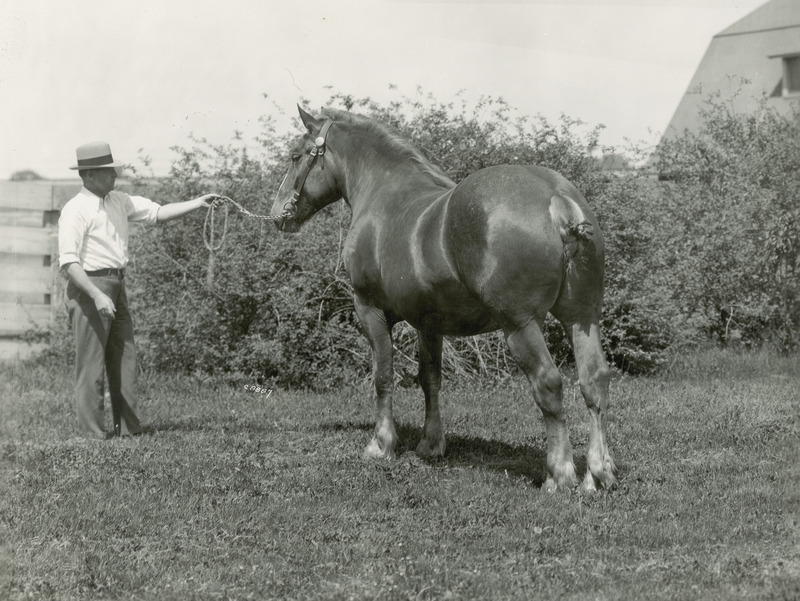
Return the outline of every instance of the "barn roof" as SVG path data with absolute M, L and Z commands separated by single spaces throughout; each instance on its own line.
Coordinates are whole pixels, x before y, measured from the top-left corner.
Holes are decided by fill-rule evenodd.
M 719 37 L 766 31 L 800 26 L 800 3 L 796 0 L 772 0 L 759 7 L 715 36 Z
M 800 0 L 771 0 L 713 37 L 670 122 L 663 135 L 664 139 L 673 138 L 687 130 L 697 132 L 702 124 L 699 111 L 711 95 L 718 94 L 724 99 L 730 99 L 736 111 L 742 113 L 754 111 L 762 100 L 782 110 L 800 102 L 800 95 L 783 96 L 783 57 L 800 55 Z

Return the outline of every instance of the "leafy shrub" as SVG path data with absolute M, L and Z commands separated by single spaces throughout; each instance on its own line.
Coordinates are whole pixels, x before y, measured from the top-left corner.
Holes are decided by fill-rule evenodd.
M 654 177 L 651 163 L 615 177 L 599 170 L 599 130 L 563 116 L 558 124 L 522 116 L 500 99 L 484 98 L 472 107 L 462 97 L 446 104 L 420 94 L 383 104 L 334 92 L 327 104 L 365 114 L 394 126 L 420 148 L 455 181 L 483 167 L 503 163 L 530 163 L 551 167 L 576 183 L 598 216 L 606 241 L 606 291 L 602 329 L 608 357 L 618 368 L 631 373 L 649 373 L 677 351 L 709 341 L 751 347 L 770 342 L 787 351 L 797 348 L 800 322 L 797 269 L 800 252 L 800 161 L 798 113 L 785 117 L 765 106 L 755 115 L 736 116 L 719 100 L 708 103 L 703 130 L 661 145 L 657 158 L 658 171 L 670 175 L 665 182 Z M 353 311 L 351 287 L 342 266 L 341 247 L 349 222 L 349 208 L 340 203 L 324 209 L 296 236 L 278 235 L 271 224 L 230 210 L 227 217 L 218 209 L 213 230 L 221 247 L 213 253 L 202 244 L 208 216 L 198 212 L 182 220 L 139 231 L 132 240 L 132 264 L 128 281 L 143 367 L 285 387 L 325 389 L 370 377 L 370 352 Z M 288 162 L 287 151 L 296 132 L 278 133 L 274 121 L 264 117 L 256 153 L 237 134 L 230 145 L 218 146 L 194 139 L 190 148 L 178 148 L 169 175 L 144 191 L 153 198 L 183 200 L 212 190 L 230 196 L 256 214 L 267 214 Z M 448 376 L 503 378 L 516 369 L 501 335 L 445 339 L 443 365 Z M 397 380 L 408 385 L 416 378 L 416 335 L 411 327 L 400 323 L 394 330 Z M 560 324 L 548 318 L 545 335 L 557 364 L 573 359 Z
M 202 214 L 139 233 L 131 284 L 143 363 L 152 368 L 222 374 L 231 379 L 254 379 L 265 384 L 321 389 L 370 375 L 370 349 L 360 333 L 352 305 L 352 292 L 341 262 L 341 244 L 349 222 L 349 209 L 341 203 L 317 215 L 297 237 L 273 234 L 271 226 L 231 212 L 223 248 L 212 256 L 201 244 Z M 597 147 L 598 128 L 582 136 L 571 131 L 583 125 L 565 117 L 558 126 L 518 116 L 503 100 L 483 99 L 475 106 L 404 101 L 384 106 L 334 93 L 329 102 L 389 122 L 421 148 L 456 181 L 480 167 L 501 163 L 539 163 L 554 167 L 591 191 L 602 183 L 592 153 Z M 213 146 L 200 139 L 190 148 L 179 148 L 169 176 L 153 194 L 155 198 L 189 198 L 213 189 L 232 197 L 255 213 L 267 213 L 286 166 L 285 156 L 292 134 L 276 135 L 271 121 L 264 119 L 265 133 L 261 136 L 263 157 L 253 159 L 238 138 L 231 146 Z M 499 376 L 514 368 L 501 336 L 489 335 L 472 339 L 454 339 L 446 341 L 444 363 L 446 374 L 457 376 L 476 374 Z M 395 328 L 397 374 L 402 383 L 415 381 L 416 334 L 407 325 Z M 557 359 L 564 362 L 569 354 L 560 326 L 549 322 L 547 336 L 553 341 Z M 222 233 L 219 215 L 217 233 Z
M 721 344 L 739 344 L 750 348 L 771 342 L 786 352 L 796 349 L 800 340 L 800 283 L 797 278 L 800 255 L 800 112 L 796 107 L 786 116 L 764 100 L 758 111 L 743 115 L 736 114 L 730 105 L 713 96 L 703 112 L 705 126 L 696 134 L 688 133 L 664 145 L 659 154 L 659 169 L 671 180 L 662 189 L 661 199 L 668 214 L 664 243 L 673 252 L 670 264 L 674 302 L 679 305 L 682 316 L 696 324 L 702 334 Z

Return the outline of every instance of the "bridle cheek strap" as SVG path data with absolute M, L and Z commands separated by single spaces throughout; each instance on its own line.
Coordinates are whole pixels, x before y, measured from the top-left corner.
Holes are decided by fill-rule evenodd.
M 309 156 L 300 173 L 295 181 L 292 205 L 298 200 L 303 189 L 307 178 L 317 159 L 319 157 L 322 163 L 321 168 L 324 169 L 324 157 L 328 132 L 333 122 L 329 119 L 327 119 L 320 130 L 319 134 L 315 140 L 315 147 L 311 149 Z

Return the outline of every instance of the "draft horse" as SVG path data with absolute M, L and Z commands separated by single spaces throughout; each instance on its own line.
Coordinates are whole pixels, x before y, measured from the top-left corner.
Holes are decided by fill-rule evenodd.
M 562 378 L 548 351 L 541 328 L 548 311 L 562 323 L 574 350 L 581 390 L 590 414 L 590 431 L 584 487 L 588 490 L 615 485 L 615 466 L 608 449 L 606 427 L 611 372 L 603 355 L 599 326 L 604 283 L 604 251 L 602 235 L 595 217 L 580 192 L 557 172 L 538 166 L 506 165 L 483 168 L 456 184 L 417 149 L 392 129 L 372 119 L 341 111 L 327 110 L 318 119 L 297 106 L 307 132 L 292 150 L 292 162 L 270 213 L 280 231 L 295 232 L 322 207 L 344 198 L 353 213 L 342 257 L 353 287 L 355 309 L 372 348 L 374 383 L 377 396 L 377 423 L 364 455 L 376 458 L 392 458 L 398 438 L 393 419 L 393 326 L 404 319 L 419 332 L 419 383 L 425 396 L 425 421 L 416 453 L 424 457 L 442 456 L 446 448 L 438 401 L 441 378 L 442 336 L 472 336 L 501 329 L 513 356 L 531 384 L 534 399 L 543 413 L 547 439 L 546 491 L 578 485 L 562 396 Z

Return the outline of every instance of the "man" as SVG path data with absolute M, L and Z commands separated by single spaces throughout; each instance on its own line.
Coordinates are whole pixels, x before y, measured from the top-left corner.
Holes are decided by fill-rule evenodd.
M 76 346 L 75 385 L 76 404 L 79 428 L 87 437 L 104 439 L 108 437 L 104 425 L 104 373 L 108 380 L 115 435 L 134 435 L 141 432 L 135 383 L 136 359 L 132 322 L 125 290 L 125 269 L 128 264 L 128 222 L 154 223 L 168 221 L 212 204 L 219 196 L 208 194 L 195 199 L 161 206 L 151 200 L 114 190 L 117 170 L 122 164 L 114 162 L 109 145 L 104 142 L 93 142 L 76 148 L 77 164 L 70 168 L 77 171 L 83 182 L 82 190 L 64 206 L 59 221 L 59 264 L 68 279 L 67 302 Z

